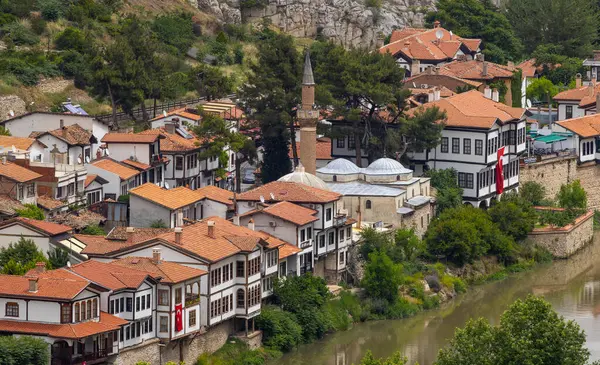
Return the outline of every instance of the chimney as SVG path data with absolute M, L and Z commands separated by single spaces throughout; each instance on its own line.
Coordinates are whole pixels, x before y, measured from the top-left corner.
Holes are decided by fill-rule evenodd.
M 499 102 L 499 92 L 495 87 L 492 91 L 492 100 L 496 102 Z
M 159 264 L 161 260 L 161 252 L 160 248 L 154 248 L 152 252 L 152 260 L 154 264 Z
M 255 224 L 253 219 L 251 218 L 248 223 L 248 229 L 253 230 L 254 232 L 255 228 Z
M 135 228 L 133 227 L 127 227 L 126 230 L 126 239 L 129 241 L 131 241 L 135 232 Z
M 433 92 L 428 93 L 428 102 L 431 102 L 435 101 L 435 91 L 431 91 Z
M 433 70 L 434 66 L 429 66 L 428 68 L 427 66 L 426 73 L 426 74 L 430 75 L 433 74 Z
M 596 93 L 596 114 L 600 114 L 600 93 Z
M 485 61 L 485 57 L 484 54 L 480 53 L 475 55 L 475 60 L 479 62 L 481 62 Z
M 441 22 L 437 20 L 432 24 L 434 24 L 434 28 L 440 28 L 441 26 Z
M 515 66 L 514 62 L 510 61 L 507 61 L 507 66 L 511 69 L 513 69 Z
M 484 96 L 489 99 L 492 99 L 492 91 L 490 87 L 488 86 L 490 85 L 486 85 L 486 86 L 484 90 Z
M 582 86 L 582 75 L 579 73 L 577 73 L 576 76 L 576 88 L 581 88 Z
M 487 75 L 488 77 L 488 65 L 487 61 L 483 61 L 482 64 L 482 76 L 486 77 Z
M 414 76 L 420 73 L 420 61 L 416 59 L 413 59 L 413 60 L 410 67 L 411 75 L 412 76 Z
M 211 238 L 215 238 L 215 221 L 209 221 L 211 220 L 207 221 L 208 232 L 208 236 Z
M 47 265 L 43 262 L 37 262 L 36 265 L 35 270 L 37 273 L 41 273 L 45 272 L 46 267 L 44 266 Z
M 434 73 L 435 75 L 439 75 L 440 69 L 440 67 L 439 66 L 435 66 L 434 69 Z
M 170 121 L 172 122 L 167 122 L 164 127 L 165 131 L 170 134 L 175 134 L 176 132 L 176 127 L 177 127 L 174 121 Z
M 441 98 L 441 89 L 439 87 L 435 87 L 434 90 L 434 101 L 439 101 Z
M 62 119 L 60 119 L 59 125 L 61 130 L 62 129 L 64 128 L 64 120 Z
M 8 156 L 4 155 L 2 157 L 2 164 L 5 165 L 6 165 L 7 161 L 7 157 Z
M 175 243 L 181 245 L 182 235 L 183 230 L 181 227 L 177 227 L 174 229 L 175 235 Z M 210 231 L 209 234 L 210 236 Z
M 236 215 L 236 216 L 233 217 L 233 224 L 237 226 L 240 226 L 240 217 Z
M 37 277 L 35 278 L 29 278 L 29 292 L 34 293 L 38 291 L 38 279 Z

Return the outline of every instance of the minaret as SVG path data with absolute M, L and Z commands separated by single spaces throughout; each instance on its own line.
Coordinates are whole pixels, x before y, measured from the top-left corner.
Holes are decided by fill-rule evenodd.
M 298 121 L 300 126 L 300 162 L 304 167 L 306 172 L 312 174 L 316 174 L 316 129 L 319 113 L 314 109 L 315 97 L 315 85 L 310 58 L 309 50 L 306 51 L 302 83 L 302 103 L 297 112 Z

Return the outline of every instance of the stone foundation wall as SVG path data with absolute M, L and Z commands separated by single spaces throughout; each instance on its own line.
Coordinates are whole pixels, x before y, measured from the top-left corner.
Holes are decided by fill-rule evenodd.
M 589 164 L 591 165 L 584 164 L 577 167 L 576 179 L 580 180 L 582 186 L 585 190 L 587 194 L 588 204 L 588 208 L 593 209 L 600 209 L 600 165 L 596 165 L 595 163 Z
M 407 229 L 414 229 L 415 234 L 419 237 L 422 238 L 427 230 L 429 223 L 433 217 L 433 204 L 427 204 L 416 209 L 412 215 L 406 217 L 402 222 L 402 228 Z
M 557 159 L 535 163 L 536 164 L 521 165 L 520 170 L 520 175 L 519 180 L 520 184 L 530 181 L 536 182 L 542 184 L 546 189 L 547 197 L 553 199 L 559 191 L 562 184 L 565 184 L 577 179 L 578 169 L 576 157 L 569 157 L 571 158 Z
M 593 211 L 590 211 L 584 215 L 576 219 L 575 224 L 560 228 L 540 228 L 534 229 L 527 237 L 540 246 L 546 248 L 552 253 L 554 257 L 561 258 L 567 258 L 592 241 L 594 232 L 593 229 Z

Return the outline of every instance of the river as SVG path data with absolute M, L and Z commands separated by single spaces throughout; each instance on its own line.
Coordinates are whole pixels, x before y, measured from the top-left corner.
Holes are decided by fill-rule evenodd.
M 422 365 L 431 365 L 435 359 L 440 348 L 444 346 L 453 335 L 455 328 L 463 326 L 469 318 L 486 317 L 492 324 L 497 324 L 501 315 L 512 302 L 531 293 L 544 296 L 558 313 L 567 319 L 576 321 L 587 334 L 587 346 L 591 353 L 591 360 L 600 360 L 600 235 L 596 234 L 593 244 L 584 249 L 568 260 L 560 260 L 528 272 L 515 275 L 502 281 L 471 287 L 468 292 L 434 310 L 423 312 L 411 318 L 400 320 L 374 321 L 357 324 L 350 330 L 333 334 L 316 343 L 305 345 L 277 360 L 277 365 L 345 365 L 358 364 L 367 350 L 371 350 L 376 357 L 386 357 L 397 351 L 407 356 L 411 365 L 417 361 Z

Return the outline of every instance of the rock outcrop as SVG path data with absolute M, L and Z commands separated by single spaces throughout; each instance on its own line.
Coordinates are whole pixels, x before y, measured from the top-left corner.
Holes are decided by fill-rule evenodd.
M 256 22 L 266 17 L 271 19 L 272 23 L 284 31 L 296 37 L 313 37 L 320 35 L 346 47 L 361 47 L 374 48 L 385 36 L 390 35 L 393 29 L 408 26 L 423 26 L 424 14 L 435 6 L 435 0 L 382 0 L 380 7 L 367 6 L 370 2 L 374 3 L 378 0 L 267 0 L 267 5 L 263 7 L 241 8 L 239 0 L 189 0 L 197 2 L 200 9 L 214 14 L 225 23 Z

